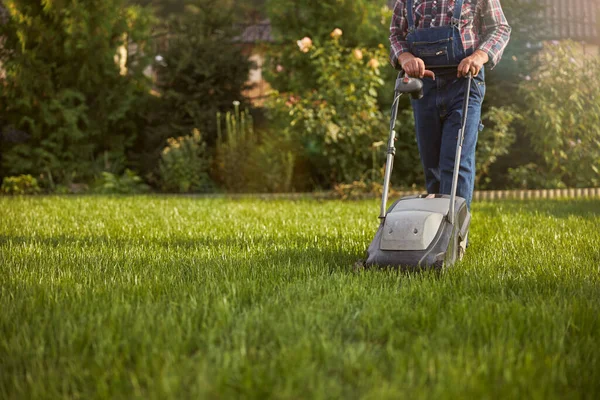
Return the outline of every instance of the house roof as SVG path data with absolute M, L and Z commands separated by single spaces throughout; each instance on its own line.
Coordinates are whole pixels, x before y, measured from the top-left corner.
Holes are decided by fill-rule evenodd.
M 242 30 L 242 34 L 234 38 L 234 42 L 235 41 L 239 43 L 252 44 L 262 42 L 273 42 L 272 29 L 271 24 L 269 19 L 265 19 L 257 23 L 239 26 Z
M 600 2 L 596 0 L 539 0 L 545 7 L 543 11 L 544 16 L 550 24 L 549 25 L 548 39 L 569 39 L 600 44 Z

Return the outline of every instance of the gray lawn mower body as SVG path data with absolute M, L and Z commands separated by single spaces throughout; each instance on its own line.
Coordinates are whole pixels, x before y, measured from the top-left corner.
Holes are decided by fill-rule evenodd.
M 466 240 L 470 221 L 470 216 L 465 199 L 458 197 L 455 203 L 456 223 L 451 223 L 448 219 L 448 212 L 450 200 L 450 195 L 422 195 L 405 197 L 398 200 L 391 206 L 385 218 L 381 222 L 374 239 L 367 250 L 366 266 L 385 266 L 400 267 L 406 269 L 415 269 L 440 268 L 454 264 L 460 257 L 462 251 L 461 244 Z
M 422 82 L 417 79 L 405 77 L 400 74 L 396 83 L 395 97 L 392 113 L 380 215 L 380 224 L 374 239 L 368 248 L 365 266 L 393 267 L 408 270 L 439 269 L 450 266 L 460 259 L 465 248 L 471 216 L 465 199 L 456 196 L 458 173 L 468 106 L 468 96 L 466 96 L 463 106 L 463 123 L 457 146 L 451 195 L 435 194 L 428 194 L 404 197 L 396 201 L 388 210 L 386 206 L 389 192 L 389 185 L 395 153 L 395 123 L 399 99 L 402 94 L 409 93 L 415 98 L 422 98 Z M 466 84 L 468 90 L 464 93 L 469 93 L 472 79 L 469 74 Z

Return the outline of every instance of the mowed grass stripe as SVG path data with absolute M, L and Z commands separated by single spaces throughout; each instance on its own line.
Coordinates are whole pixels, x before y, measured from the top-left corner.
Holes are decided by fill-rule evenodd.
M 0 198 L 0 307 L 0 398 L 351 398 L 445 398 L 468 397 L 598 398 L 600 394 L 599 308 L 600 298 L 600 202 L 595 200 L 476 203 L 467 259 L 446 273 L 403 274 L 390 271 L 352 272 L 352 264 L 363 255 L 377 227 L 377 202 L 224 200 L 149 196 L 145 197 L 72 197 Z

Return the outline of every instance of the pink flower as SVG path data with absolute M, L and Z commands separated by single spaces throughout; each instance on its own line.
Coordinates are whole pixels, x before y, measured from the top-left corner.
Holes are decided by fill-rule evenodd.
M 305 37 L 302 39 L 297 41 L 297 44 L 300 49 L 303 53 L 308 53 L 313 46 L 313 42 L 312 41 L 309 37 Z
M 330 35 L 333 39 L 337 39 L 343 35 L 343 31 L 341 29 L 337 28 L 333 30 Z
M 362 60 L 363 58 L 363 54 L 361 50 L 359 49 L 354 49 L 353 54 L 354 57 L 358 60 Z
M 368 62 L 368 66 L 373 69 L 375 69 L 379 68 L 380 64 L 378 60 L 374 58 L 373 58 Z
M 278 64 L 276 67 L 276 71 L 279 73 L 280 73 L 284 71 L 284 67 L 282 65 Z

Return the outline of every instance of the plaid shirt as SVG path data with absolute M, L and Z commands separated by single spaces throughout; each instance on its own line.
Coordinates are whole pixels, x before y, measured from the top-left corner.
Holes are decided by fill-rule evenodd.
M 460 25 L 462 40 L 465 50 L 481 50 L 488 54 L 490 63 L 492 68 L 498 63 L 509 40 L 511 29 L 507 22 L 501 7 L 500 0 L 464 0 Z M 425 28 L 451 25 L 455 0 L 413 0 L 415 24 L 416 29 Z M 391 52 L 390 56 L 392 64 L 397 67 L 400 54 L 410 51 L 406 36 L 408 32 L 408 23 L 406 15 L 406 0 L 397 0 L 394 9 L 390 32 Z

